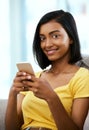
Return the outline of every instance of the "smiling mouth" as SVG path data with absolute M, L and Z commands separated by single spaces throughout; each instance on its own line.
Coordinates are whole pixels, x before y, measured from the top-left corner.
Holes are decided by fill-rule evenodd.
M 53 49 L 51 50 L 46 50 L 46 54 L 49 55 L 53 55 L 57 50 L 58 49 Z

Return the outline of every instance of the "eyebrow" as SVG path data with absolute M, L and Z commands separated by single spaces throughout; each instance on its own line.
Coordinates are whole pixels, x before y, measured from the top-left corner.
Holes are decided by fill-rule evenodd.
M 48 33 L 51 34 L 52 34 L 56 32 L 60 32 L 60 30 L 55 30 Z M 44 34 L 39 34 L 42 35 Z
M 52 34 L 56 32 L 60 32 L 60 30 L 55 30 L 53 31 L 52 31 L 48 34 Z

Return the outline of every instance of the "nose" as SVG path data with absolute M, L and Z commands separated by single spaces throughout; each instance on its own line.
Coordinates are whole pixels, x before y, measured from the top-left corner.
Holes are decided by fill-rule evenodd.
M 45 46 L 48 47 L 52 46 L 52 42 L 50 38 L 47 38 L 45 41 Z

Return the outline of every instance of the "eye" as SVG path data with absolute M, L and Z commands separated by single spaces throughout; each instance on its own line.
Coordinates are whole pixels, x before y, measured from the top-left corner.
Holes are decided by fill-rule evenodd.
M 43 41 L 45 40 L 45 37 L 44 36 L 40 36 L 40 40 Z
M 58 39 L 60 35 L 58 34 L 53 34 L 52 37 L 54 39 Z

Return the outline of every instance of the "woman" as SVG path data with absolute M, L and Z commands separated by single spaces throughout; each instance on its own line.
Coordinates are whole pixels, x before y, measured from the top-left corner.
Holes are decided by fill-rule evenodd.
M 69 12 L 65 12 L 62 10 L 55 10 L 57 11 L 50 12 L 44 15 L 40 20 L 37 26 L 34 38 L 33 45 L 33 52 L 36 59 L 39 65 L 43 70 L 42 72 L 39 72 L 34 75 L 24 72 L 17 72 L 16 76 L 11 87 L 9 95 L 7 108 L 6 113 L 6 130 L 62 130 L 83 130 L 83 126 L 88 112 L 89 90 L 89 71 L 82 67 L 78 67 L 75 63 L 82 59 L 80 51 L 80 45 L 77 31 L 76 24 L 73 17 Z

